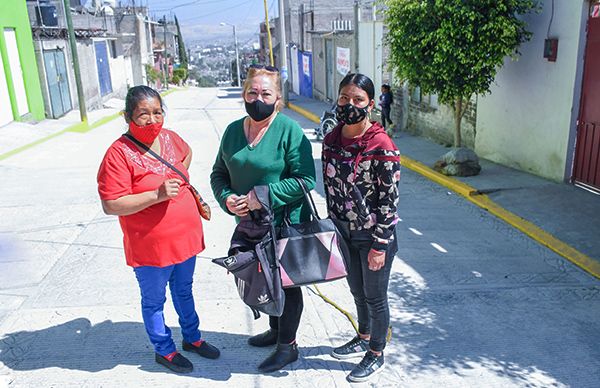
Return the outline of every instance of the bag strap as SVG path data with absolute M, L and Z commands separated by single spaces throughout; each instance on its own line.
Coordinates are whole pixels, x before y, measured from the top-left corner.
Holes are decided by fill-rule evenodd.
M 136 139 L 131 135 L 126 133 L 122 135 L 127 138 L 143 149 L 175 172 L 182 177 L 185 182 L 190 186 L 190 183 L 186 176 L 182 172 L 151 149 L 146 145 Z
M 317 220 L 321 219 L 319 215 L 315 204 L 311 194 L 306 185 L 303 179 L 297 177 L 293 177 L 299 184 L 301 189 L 303 192 L 305 202 L 307 203 L 312 215 L 313 219 Z M 291 225 L 289 204 L 284 207 L 284 221 L 287 225 Z

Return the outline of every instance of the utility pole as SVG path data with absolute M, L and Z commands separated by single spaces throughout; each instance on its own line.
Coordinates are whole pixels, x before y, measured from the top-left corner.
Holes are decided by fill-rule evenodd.
M 355 60 L 355 72 L 359 74 L 359 52 L 360 48 L 359 39 L 360 14 L 360 4 L 358 0 L 355 0 L 354 7 L 354 32 L 355 54 L 354 56 Z
M 163 66 L 164 72 L 164 83 L 167 90 L 169 89 L 168 80 L 168 60 L 167 39 L 167 26 L 166 15 L 163 15 L 163 27 L 164 49 L 164 68 Z
M 284 105 L 287 105 L 288 99 L 287 78 L 288 80 L 287 57 L 286 37 L 285 24 L 285 19 L 284 0 L 279 0 L 279 16 L 280 38 L 280 57 L 281 69 L 280 67 L 281 81 L 282 97 Z
M 264 0 L 265 18 L 265 23 L 267 31 L 268 41 L 269 50 L 270 64 L 272 66 L 274 66 L 273 48 L 272 43 L 272 39 L 269 22 L 268 8 L 267 4 L 267 0 Z
M 238 87 L 241 87 L 240 64 L 239 58 L 238 45 L 236 31 L 236 26 L 233 24 L 227 23 L 225 22 L 221 22 L 220 25 L 223 26 L 229 25 L 229 26 L 233 27 L 233 31 L 234 41 L 236 60 L 237 82 Z
M 63 0 L 63 4 L 64 8 L 67 25 L 68 34 L 70 43 L 72 59 L 73 63 L 76 86 L 77 91 L 80 116 L 81 121 L 87 123 L 87 113 L 85 99 L 82 82 L 80 67 L 77 50 L 76 41 L 70 9 L 70 4 L 69 0 Z

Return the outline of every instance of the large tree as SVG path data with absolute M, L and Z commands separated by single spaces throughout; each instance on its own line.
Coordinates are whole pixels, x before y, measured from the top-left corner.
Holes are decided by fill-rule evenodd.
M 385 7 L 385 23 L 388 30 L 387 41 L 391 50 L 390 63 L 395 75 L 415 86 L 419 86 L 424 93 L 437 94 L 441 102 L 452 107 L 455 119 L 454 147 L 461 147 L 461 121 L 473 95 L 489 93 L 491 85 L 506 56 L 517 57 L 520 44 L 528 40 L 532 34 L 526 30 L 526 23 L 518 17 L 536 8 L 536 0 L 383 0 Z

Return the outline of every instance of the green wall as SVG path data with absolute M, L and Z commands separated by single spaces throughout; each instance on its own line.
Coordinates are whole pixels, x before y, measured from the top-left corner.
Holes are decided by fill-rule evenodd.
M 16 34 L 17 42 L 23 74 L 26 93 L 30 112 L 35 120 L 41 120 L 45 118 L 44 105 L 36 59 L 35 57 L 31 29 L 25 0 L 0 0 L 0 52 L 4 66 L 10 97 L 13 108 L 13 116 L 15 120 L 19 120 L 14 93 L 13 85 L 6 48 L 6 42 L 4 36 L 4 28 L 14 28 Z

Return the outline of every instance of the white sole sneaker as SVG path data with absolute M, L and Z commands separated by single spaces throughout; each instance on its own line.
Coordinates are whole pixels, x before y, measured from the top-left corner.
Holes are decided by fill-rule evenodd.
M 332 357 L 339 360 L 345 360 L 355 358 L 360 358 L 364 357 L 365 351 L 355 353 L 343 354 L 339 354 L 332 351 L 331 354 Z
M 369 376 L 360 378 L 361 377 L 354 377 L 350 375 L 347 376 L 348 381 L 355 383 L 363 382 L 367 381 L 371 379 L 378 374 L 382 372 L 385 368 L 385 362 L 381 367 L 376 370 L 371 374 Z

